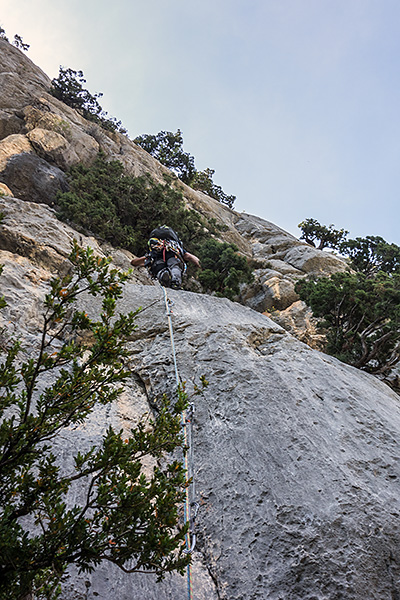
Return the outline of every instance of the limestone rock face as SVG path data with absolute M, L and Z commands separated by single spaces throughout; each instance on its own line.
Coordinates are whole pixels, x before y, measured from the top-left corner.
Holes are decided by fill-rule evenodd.
M 323 252 L 300 241 L 275 225 L 258 217 L 242 213 L 235 224 L 236 229 L 250 244 L 253 258 L 260 262 L 265 264 L 266 268 L 255 271 L 255 279 L 252 284 L 243 286 L 240 296 L 240 301 L 246 305 L 260 312 L 289 309 L 299 298 L 295 291 L 295 285 L 298 280 L 307 275 L 327 275 L 347 270 L 347 264 L 341 259 L 327 252 Z
M 373 377 L 307 347 L 263 314 L 225 299 L 168 290 L 173 306 L 173 327 L 179 373 L 189 388 L 202 374 L 211 382 L 203 397 L 195 397 L 193 459 L 197 500 L 202 504 L 196 524 L 198 539 L 193 568 L 193 596 L 195 600 L 311 600 L 315 599 L 392 600 L 398 596 L 400 576 L 400 466 L 399 462 L 400 398 Z M 0 293 L 5 294 L 8 305 L 0 314 L 0 327 L 5 325 L 28 346 L 37 344 L 41 321 L 41 304 L 51 276 L 62 267 L 72 238 L 80 235 L 57 220 L 49 207 L 2 197 L 0 211 L 6 214 L 0 225 L 0 262 L 6 266 L 0 278 Z M 83 450 L 98 440 L 109 424 L 128 430 L 163 391 L 174 393 L 175 377 L 163 292 L 159 286 L 141 285 L 134 280 L 127 284 L 118 308 L 122 313 L 143 306 L 130 345 L 135 354 L 132 377 L 118 403 L 97 409 L 83 427 L 60 437 L 54 449 L 67 463 L 73 451 Z M 77 575 L 73 570 L 62 596 L 64 600 L 81 600 L 98 597 L 113 600 L 165 600 L 186 597 L 186 578 L 170 575 L 160 586 L 151 575 L 127 575 L 103 564 L 91 574 Z M 96 301 L 82 299 L 82 308 L 93 315 L 99 310 Z M 83 245 L 90 243 L 99 254 L 105 251 L 92 239 L 82 238 Z
M 13 196 L 13 194 L 11 190 L 5 184 L 1 183 L 0 184 L 0 195 L 7 196 Z
M 43 203 L 54 207 L 57 191 L 65 191 L 68 189 L 64 172 L 60 169 L 41 158 L 37 154 L 24 152 L 13 156 L 8 161 L 2 175 L 5 184 L 10 187 L 16 197 L 29 202 Z
M 100 149 L 99 143 L 69 119 L 64 118 L 47 110 L 41 110 L 32 106 L 27 106 L 24 110 L 25 123 L 28 131 L 27 136 L 31 142 L 37 153 L 47 160 L 54 163 L 59 167 L 64 170 L 75 164 L 81 162 L 88 165 L 97 155 Z
M 0 108 L 7 111 L 11 107 L 14 111 L 22 108 L 32 100 L 50 87 L 50 80 L 40 68 L 33 64 L 29 58 L 22 52 L 4 40 L 0 38 Z
M 24 135 L 20 134 L 13 134 L 8 136 L 4 139 L 0 141 L 0 169 L 2 172 L 6 168 L 8 161 L 12 158 L 21 154 L 33 152 L 33 149 L 28 139 Z
M 8 111 L 0 110 L 0 140 L 10 135 L 19 133 L 22 131 L 24 124 L 23 120 L 19 117 L 12 111 Z
M 71 252 L 73 240 L 76 239 L 79 244 L 84 247 L 90 246 L 100 256 L 111 256 L 115 265 L 124 270 L 128 270 L 133 256 L 129 251 L 116 250 L 106 245 L 102 247 L 94 238 L 84 236 L 56 218 L 54 211 L 47 206 L 23 201 L 15 198 L 0 197 L 0 211 L 4 216 L 0 224 L 0 249 L 28 259 L 36 266 L 46 269 L 53 274 L 63 268 L 66 259 Z M 142 269 L 135 269 L 132 274 L 132 281 L 142 284 L 152 285 L 153 283 Z
M 274 310 L 269 316 L 291 334 L 311 347 L 318 350 L 324 350 L 326 343 L 325 335 L 317 326 L 318 319 L 314 318 L 310 308 L 303 302 L 299 300 L 292 304 L 287 308 L 283 310 Z
M 400 405 L 398 396 L 373 378 L 310 349 L 296 340 L 266 317 L 229 301 L 184 293 L 171 293 L 174 306 L 175 343 L 181 377 L 189 381 L 203 373 L 211 383 L 203 398 L 196 401 L 194 456 L 196 468 L 196 487 L 203 509 L 199 516 L 200 549 L 217 586 L 219 598 L 224 600 L 255 599 L 368 598 L 389 600 L 396 589 L 400 571 L 399 537 L 400 477 L 399 452 Z M 160 393 L 167 382 L 173 387 L 173 368 L 161 298 L 160 303 L 146 310 L 139 319 L 141 338 L 136 343 L 139 375 L 151 391 Z M 152 288 L 134 288 L 129 286 L 123 304 L 125 309 L 138 303 L 147 308 L 159 292 Z

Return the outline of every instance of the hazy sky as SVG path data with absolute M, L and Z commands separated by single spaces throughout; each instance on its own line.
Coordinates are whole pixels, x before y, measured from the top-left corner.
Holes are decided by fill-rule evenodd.
M 184 132 L 184 149 L 195 157 L 197 169 L 215 168 L 214 182 L 238 197 L 234 208 L 261 216 L 298 236 L 298 222 L 309 217 L 350 230 L 350 236 L 380 235 L 388 241 L 400 244 L 399 217 L 400 167 L 400 0 L 187 0 L 0 0 L 0 22 L 11 40 L 17 32 L 30 47 L 27 55 L 51 77 L 57 77 L 60 65 L 84 71 L 90 93 L 103 92 L 102 107 L 123 122 L 131 137 L 163 130 Z

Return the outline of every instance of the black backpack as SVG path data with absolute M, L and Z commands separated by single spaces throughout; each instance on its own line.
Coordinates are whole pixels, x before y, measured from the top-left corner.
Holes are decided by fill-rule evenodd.
M 170 240 L 175 241 L 181 244 L 181 242 L 178 236 L 175 231 L 171 228 L 165 225 L 162 225 L 153 230 L 150 234 L 150 238 L 155 238 L 163 240 Z

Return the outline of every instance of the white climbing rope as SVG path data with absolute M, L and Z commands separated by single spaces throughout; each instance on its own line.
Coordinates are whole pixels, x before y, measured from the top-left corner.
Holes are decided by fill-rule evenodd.
M 181 423 L 183 434 L 184 445 L 186 449 L 184 453 L 184 463 L 186 474 L 186 488 L 184 508 L 184 524 L 189 523 L 189 528 L 185 538 L 186 548 L 185 552 L 189 554 L 193 552 L 196 544 L 196 535 L 194 529 L 194 525 L 199 507 L 198 503 L 194 501 L 193 451 L 192 440 L 193 404 L 190 407 L 190 416 L 185 408 L 181 414 Z M 165 287 L 161 286 L 163 291 L 170 338 L 176 381 L 178 388 L 181 383 L 177 363 L 176 352 L 172 322 L 171 302 L 168 297 L 167 292 Z M 192 575 L 191 563 L 187 565 L 187 582 L 188 600 L 192 600 L 193 596 Z

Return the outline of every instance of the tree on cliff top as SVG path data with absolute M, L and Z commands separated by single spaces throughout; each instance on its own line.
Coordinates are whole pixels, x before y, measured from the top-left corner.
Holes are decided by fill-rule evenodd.
M 298 226 L 302 232 L 300 239 L 304 239 L 309 244 L 321 250 L 327 247 L 334 249 L 338 249 L 342 241 L 346 238 L 348 231 L 341 229 L 339 230 L 334 228 L 332 224 L 328 226 L 322 225 L 315 219 L 308 218 L 301 222 Z
M 227 195 L 223 190 L 221 186 L 216 185 L 213 181 L 213 177 L 215 170 L 207 168 L 203 171 L 198 171 L 195 167 L 194 157 L 183 150 L 183 137 L 179 128 L 176 133 L 166 131 L 162 131 L 154 135 L 150 134 L 144 134 L 135 138 L 134 142 L 139 145 L 177 175 L 183 182 L 195 189 L 203 192 L 223 204 L 226 204 L 229 208 L 233 208 L 236 197 L 232 195 Z
M 171 170 L 185 183 L 190 185 L 192 179 L 195 172 L 194 157 L 183 150 L 183 139 L 181 131 L 178 129 L 176 133 L 166 131 L 162 131 L 154 135 L 145 134 L 137 137 L 134 142 L 140 146 L 165 166 Z
M 90 249 L 85 251 L 75 244 L 70 260 L 74 267 L 70 274 L 53 280 L 45 301 L 41 338 L 36 347 L 23 348 L 19 341 L 7 340 L 3 331 L 0 340 L 0 349 L 6 356 L 0 367 L 0 599 L 58 598 L 62 579 L 69 564 L 73 563 L 82 571 L 90 571 L 102 561 L 112 562 L 126 572 L 153 572 L 161 578 L 168 571 L 182 572 L 189 560 L 183 549 L 186 527 L 181 527 L 178 507 L 184 496 L 185 472 L 181 462 L 164 460 L 168 454 L 183 444 L 179 414 L 186 405 L 186 396 L 181 390 L 174 405 L 163 399 L 157 418 L 143 421 L 127 435 L 108 427 L 101 443 L 73 456 L 70 464 L 62 468 L 55 452 L 54 441 L 77 425 L 81 425 L 98 404 L 109 404 L 121 394 L 121 385 L 130 374 L 127 368 L 130 355 L 125 342 L 135 327 L 135 313 L 115 316 L 116 301 L 122 294 L 122 285 L 128 275 L 109 268 L 108 259 L 95 257 Z M 84 293 L 102 297 L 102 311 L 99 321 L 91 320 L 88 315 L 74 308 L 74 301 Z M 153 458 L 153 470 L 143 471 L 143 460 L 145 456 Z M 70 498 L 83 496 L 78 503 L 66 498 L 70 491 Z
M 340 246 L 340 251 L 350 257 L 350 265 L 355 269 L 369 276 L 374 276 L 380 271 L 387 273 L 400 273 L 400 247 L 393 243 L 389 243 L 379 236 L 367 236 L 364 238 L 358 237 L 354 239 L 350 239 L 342 242 Z
M 19 49 L 24 51 L 28 51 L 30 45 L 23 42 L 23 40 L 21 36 L 17 34 L 14 35 L 14 40 L 11 45 L 13 45 Z M 3 27 L 1 25 L 0 28 L 0 39 L 2 39 L 9 43 L 9 40 Z
M 102 127 L 111 131 L 117 131 L 121 133 L 126 133 L 126 129 L 122 125 L 122 123 L 113 117 L 109 117 L 107 112 L 105 112 L 97 100 L 104 94 L 100 93 L 92 94 L 82 85 L 86 83 L 83 72 L 60 66 L 58 77 L 53 79 L 50 91 L 52 95 L 72 108 L 80 112 L 85 119 L 98 123 Z
M 335 229 L 333 225 L 326 226 L 320 224 L 316 219 L 306 219 L 298 225 L 302 232 L 300 239 L 304 239 L 309 244 L 320 249 L 327 247 L 338 250 L 344 255 L 349 257 L 350 265 L 354 270 L 361 272 L 368 276 L 372 276 L 381 271 L 388 273 L 400 273 L 400 247 L 393 243 L 389 243 L 380 236 L 374 236 L 358 237 L 354 239 L 346 239 L 348 231 L 343 229 Z

